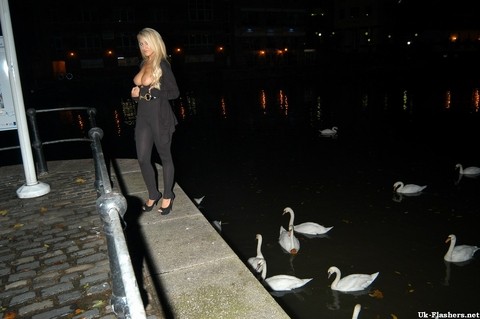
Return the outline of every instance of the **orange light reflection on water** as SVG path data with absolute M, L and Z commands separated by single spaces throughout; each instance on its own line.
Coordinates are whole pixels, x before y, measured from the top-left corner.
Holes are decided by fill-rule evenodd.
M 472 98 L 472 105 L 474 112 L 478 112 L 479 111 L 480 103 L 480 95 L 479 88 L 475 88 L 473 89 Z
M 451 98 L 452 100 L 451 91 L 449 90 L 447 90 L 445 95 L 445 99 L 444 104 L 445 109 L 450 109 L 451 107 Z
M 288 104 L 288 98 L 286 94 L 285 94 L 283 90 L 280 90 L 279 93 L 279 99 L 280 109 L 283 110 L 284 115 L 287 116 L 288 116 L 289 105 Z
M 227 117 L 227 109 L 226 104 L 225 97 L 222 96 L 221 99 L 220 103 L 221 109 L 221 113 L 223 118 L 226 119 Z
M 266 114 L 266 106 L 267 108 L 266 95 L 265 90 L 262 89 L 260 93 L 260 102 L 262 110 L 263 110 L 263 114 Z
M 85 133 L 85 125 L 84 120 L 80 114 L 77 114 L 77 120 L 78 126 L 82 132 L 83 133 Z
M 120 115 L 118 110 L 114 110 L 114 123 L 117 136 L 121 136 L 122 130 L 121 120 Z

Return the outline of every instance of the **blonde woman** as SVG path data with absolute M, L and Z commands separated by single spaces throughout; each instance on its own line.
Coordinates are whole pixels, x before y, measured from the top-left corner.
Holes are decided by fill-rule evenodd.
M 166 46 L 161 36 L 155 29 L 145 28 L 138 33 L 137 38 L 142 59 L 140 71 L 136 74 L 133 80 L 135 85 L 131 91 L 132 98 L 138 102 L 137 116 L 135 130 L 135 137 L 137 156 L 142 175 L 148 191 L 149 198 L 143 205 L 142 210 L 148 212 L 161 200 L 159 211 L 164 216 L 171 212 L 175 196 L 173 192 L 174 180 L 174 165 L 171 152 L 171 143 L 176 124 L 178 123 L 169 101 L 178 98 L 179 90 L 169 62 L 167 61 Z M 163 197 L 159 189 L 151 157 L 154 145 L 160 157 L 163 173 Z

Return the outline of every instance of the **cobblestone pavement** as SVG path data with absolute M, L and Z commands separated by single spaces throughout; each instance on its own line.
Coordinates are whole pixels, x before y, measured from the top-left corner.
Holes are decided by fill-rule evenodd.
M 0 167 L 0 251 L 0 318 L 11 318 L 49 319 L 54 318 L 116 318 L 110 305 L 111 289 L 109 262 L 106 242 L 100 217 L 96 209 L 96 200 L 97 196 L 94 186 L 94 166 L 92 161 L 91 170 L 78 170 L 74 167 L 68 167 L 68 170 L 58 171 L 51 170 L 49 174 L 42 176 L 39 180 L 50 185 L 51 191 L 43 196 L 30 199 L 19 199 L 15 191 L 26 181 L 22 166 Z

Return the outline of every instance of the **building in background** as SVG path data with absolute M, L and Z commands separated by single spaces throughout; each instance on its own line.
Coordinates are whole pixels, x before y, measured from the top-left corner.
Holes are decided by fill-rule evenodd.
M 162 34 L 177 72 L 209 76 L 215 74 L 232 74 L 248 70 L 248 76 L 275 74 L 292 70 L 313 70 L 317 67 L 327 67 L 333 63 L 357 62 L 366 63 L 395 63 L 402 59 L 421 59 L 425 61 L 472 56 L 478 53 L 480 42 L 480 26 L 474 15 L 480 5 L 466 0 L 449 4 L 430 1 L 394 0 L 308 0 L 290 1 L 184 0 L 165 2 L 148 0 L 140 1 L 86 0 L 79 2 L 52 0 L 46 5 L 43 1 L 12 1 L 11 13 L 22 77 L 32 88 L 50 81 L 113 80 L 127 78 L 140 64 L 136 36 L 140 29 L 147 26 L 155 28 Z

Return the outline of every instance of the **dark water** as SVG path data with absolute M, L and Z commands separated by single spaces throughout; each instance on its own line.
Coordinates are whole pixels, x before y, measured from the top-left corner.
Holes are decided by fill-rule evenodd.
M 480 287 L 479 264 L 477 260 L 463 266 L 446 264 L 442 259 L 448 247 L 444 241 L 450 233 L 457 234 L 459 244 L 480 245 L 478 232 L 480 179 L 459 178 L 454 164 L 480 166 L 480 159 L 476 151 L 480 127 L 476 98 L 478 85 L 456 79 L 418 79 L 413 76 L 404 81 L 384 78 L 363 79 L 343 78 L 316 81 L 312 79 L 287 81 L 269 80 L 200 88 L 192 93 L 195 98 L 195 115 L 187 116 L 177 132 L 175 149 L 179 182 L 191 197 L 206 196 L 200 208 L 209 219 L 222 221 L 222 235 L 244 261 L 256 254 L 256 233 L 263 234 L 262 251 L 268 263 L 268 275 L 285 274 L 314 279 L 300 291 L 275 297 L 292 318 L 349 318 L 356 303 L 362 304 L 361 318 L 419 318 L 418 312 L 479 312 L 477 291 Z M 334 226 L 327 238 L 310 238 L 298 235 L 301 245 L 300 253 L 293 257 L 283 252 L 278 243 L 280 225 L 287 227 L 288 217 L 281 213 L 288 205 L 296 212 L 296 222 L 313 221 L 326 226 Z M 360 295 L 333 293 L 329 287 L 333 278 L 327 279 L 327 269 L 334 264 L 345 274 L 381 272 L 369 291 Z M 421 196 L 400 198 L 392 193 L 392 184 L 398 180 L 428 186 Z M 339 127 L 338 139 L 319 137 L 318 129 Z
M 441 73 L 408 73 L 392 72 L 350 73 L 249 81 L 210 81 L 181 83 L 182 98 L 173 105 L 180 121 L 175 136 L 173 148 L 176 164 L 177 181 L 191 198 L 205 196 L 200 208 L 208 219 L 222 221 L 222 235 L 243 261 L 256 254 L 256 233 L 263 235 L 262 251 L 268 263 L 268 276 L 287 274 L 314 279 L 299 291 L 273 295 L 292 318 L 350 318 L 355 304 L 362 304 L 361 318 L 420 318 L 418 312 L 467 313 L 480 311 L 477 292 L 480 287 L 479 261 L 475 259 L 467 265 L 446 264 L 442 259 L 448 247 L 444 241 L 449 234 L 456 234 L 458 244 L 480 245 L 478 226 L 480 210 L 480 179 L 463 177 L 460 181 L 454 165 L 480 166 L 477 140 L 480 135 L 479 100 L 480 79 L 466 79 Z M 132 139 L 133 126 L 127 123 L 119 102 L 99 113 L 106 132 L 105 152 L 112 157 L 135 157 Z M 287 227 L 289 217 L 281 214 L 287 205 L 294 210 L 296 224 L 308 221 L 335 227 L 323 238 L 309 238 L 298 234 L 301 246 L 296 257 L 284 253 L 278 243 L 280 225 Z M 381 272 L 369 289 L 361 294 L 335 293 L 329 288 L 333 278 L 328 279 L 327 270 L 331 266 L 338 266 L 343 274 Z M 396 181 L 428 186 L 420 196 L 411 197 L 394 195 L 391 188 Z M 319 129 L 339 127 L 338 138 L 320 137 Z M 63 156 L 61 151 L 47 150 L 50 157 Z

